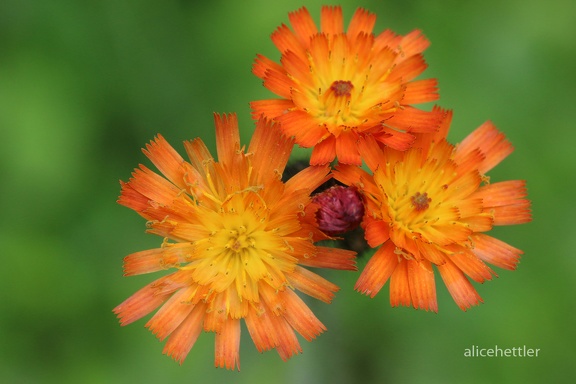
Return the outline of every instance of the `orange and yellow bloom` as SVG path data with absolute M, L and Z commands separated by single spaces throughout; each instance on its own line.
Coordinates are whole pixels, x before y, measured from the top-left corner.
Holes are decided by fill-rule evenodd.
M 279 64 L 261 55 L 257 57 L 253 70 L 254 74 L 265 81 L 263 85 L 281 98 L 251 102 L 253 116 L 257 118 L 262 115 L 280 122 L 282 130 L 302 147 L 313 147 L 310 164 L 317 165 L 329 163 L 337 157 L 340 163 L 360 165 L 361 159 L 357 141 L 369 133 L 380 145 L 400 150 L 407 150 L 415 139 L 415 133 L 434 132 L 443 117 L 436 111 L 424 111 L 412 105 L 438 100 L 436 79 L 416 79 L 427 67 L 421 53 L 429 46 L 429 41 L 416 30 L 402 37 L 388 30 L 377 35 L 373 34 L 376 16 L 363 9 L 358 9 L 345 32 L 341 7 L 324 6 L 321 12 L 321 24 L 319 30 L 305 7 L 288 15 L 293 30 L 283 24 L 272 35 L 272 40 L 282 55 Z
M 391 306 L 401 305 L 438 312 L 433 268 L 437 269 L 455 302 L 464 310 L 483 301 L 469 279 L 479 283 L 489 280 L 496 274 L 486 263 L 505 269 L 515 269 L 522 251 L 486 234 L 494 225 L 508 225 L 525 223 L 531 220 L 530 203 L 526 198 L 525 181 L 517 180 L 491 183 L 486 173 L 510 154 L 514 149 L 503 135 L 489 122 L 483 124 L 458 145 L 454 146 L 445 140 L 452 114 L 448 111 L 438 133 L 419 135 L 412 149 L 402 152 L 387 148 L 381 149 L 376 140 L 369 136 L 360 139 L 359 148 L 371 173 L 350 165 L 338 165 L 334 178 L 348 185 L 355 186 L 363 193 L 366 207 L 362 224 L 366 239 L 371 247 L 379 247 L 365 267 L 356 284 L 355 289 L 373 298 L 389 279 Z
M 495 226 L 521 224 L 531 221 L 531 206 L 523 179 L 492 183 L 487 173 L 514 151 L 511 143 L 488 121 L 455 146 L 446 140 L 453 113 L 435 106 L 428 111 L 414 105 L 438 100 L 437 80 L 420 78 L 427 66 L 422 56 L 430 42 L 417 30 L 401 36 L 389 30 L 374 35 L 376 16 L 359 7 L 345 30 L 341 7 L 324 6 L 318 27 L 305 7 L 289 14 L 291 28 L 283 24 L 270 37 L 281 55 L 280 64 L 258 54 L 252 70 L 278 98 L 250 102 L 256 128 L 247 149 L 240 144 L 237 116 L 215 114 L 217 160 L 199 137 L 184 143 L 187 161 L 159 134 L 143 151 L 159 172 L 140 165 L 122 185 L 118 203 L 131 209 L 147 220 L 147 232 L 163 237 L 160 247 L 130 254 L 124 258 L 124 276 L 169 271 L 133 294 L 113 310 L 124 326 L 153 313 L 145 326 L 162 341 L 167 339 L 163 352 L 181 364 L 202 332 L 215 333 L 215 366 L 240 370 L 240 337 L 242 320 L 259 353 L 275 348 L 283 361 L 302 351 L 297 333 L 309 342 L 326 329 L 296 291 L 330 304 L 338 287 L 307 267 L 356 271 L 355 252 L 316 244 L 322 240 L 342 240 L 359 252 L 371 247 L 376 249 L 358 278 L 354 289 L 373 298 L 389 282 L 391 306 L 406 306 L 438 312 L 435 276 L 440 276 L 457 305 L 464 311 L 483 301 L 472 283 L 483 283 L 497 275 L 488 264 L 507 270 L 515 270 L 523 251 L 485 233 Z M 294 145 L 312 149 L 310 160 L 287 180 L 285 169 Z M 358 235 L 361 225 L 366 242 Z
M 147 220 L 148 232 L 166 238 L 160 248 L 137 252 L 125 257 L 124 270 L 127 276 L 169 270 L 173 272 L 148 284 L 114 309 L 123 326 L 133 322 L 160 308 L 145 325 L 161 340 L 168 339 L 163 352 L 181 363 L 202 331 L 215 332 L 215 366 L 230 369 L 239 368 L 240 321 L 244 320 L 251 337 L 259 351 L 275 349 L 284 361 L 301 350 L 295 331 L 310 341 L 326 329 L 294 291 L 298 291 L 329 303 L 338 287 L 304 267 L 313 267 L 355 270 L 354 252 L 318 246 L 313 243 L 327 237 L 317 227 L 315 216 L 317 206 L 311 202 L 310 193 L 330 177 L 328 166 L 308 167 L 284 183 L 281 176 L 293 146 L 293 140 L 286 138 L 275 125 L 263 119 L 259 120 L 248 150 L 240 146 L 236 115 L 222 116 L 215 115 L 218 161 L 214 159 L 200 138 L 184 143 L 190 162 L 185 160 L 159 135 L 143 151 L 163 175 L 159 175 L 143 165 L 135 170 L 129 182 L 123 183 L 119 203 L 134 210 Z

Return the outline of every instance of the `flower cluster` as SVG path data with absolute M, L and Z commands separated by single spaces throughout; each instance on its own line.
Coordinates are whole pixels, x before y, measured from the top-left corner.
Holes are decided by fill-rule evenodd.
M 532 219 L 524 180 L 492 182 L 486 174 L 514 150 L 509 141 L 488 121 L 455 146 L 446 140 L 453 112 L 437 107 L 425 111 L 414 105 L 438 100 L 436 79 L 418 79 L 427 67 L 422 55 L 430 43 L 418 30 L 401 36 L 388 30 L 374 34 L 375 15 L 359 8 L 345 30 L 341 7 L 322 7 L 319 28 L 305 7 L 289 14 L 291 27 L 282 24 L 271 36 L 281 55 L 280 63 L 258 55 L 252 71 L 278 98 L 251 102 L 256 128 L 247 150 L 241 143 L 236 115 L 215 115 L 217 160 L 199 138 L 183 143 L 189 160 L 185 160 L 160 134 L 143 149 L 160 174 L 141 164 L 127 183 L 121 182 L 120 204 L 132 209 L 147 220 L 148 232 L 165 238 L 159 248 L 132 253 L 124 259 L 125 276 L 168 270 L 172 272 L 145 286 L 114 309 L 123 326 L 156 311 L 145 325 L 165 344 L 164 353 L 182 363 L 202 331 L 215 333 L 215 366 L 239 370 L 239 346 L 242 319 L 258 351 L 275 349 L 284 361 L 302 351 L 296 333 L 310 341 L 327 329 L 296 292 L 330 303 L 338 287 L 307 267 L 356 271 L 355 252 L 331 246 L 322 240 L 333 240 L 360 226 L 369 247 L 376 249 L 356 282 L 356 290 L 373 298 L 389 280 L 391 306 L 407 306 L 437 312 L 435 269 L 458 306 L 464 310 L 483 301 L 470 281 L 481 283 L 497 275 L 488 265 L 514 270 L 523 252 L 485 233 L 495 226 L 526 223 Z M 313 149 L 307 165 L 287 179 L 285 171 L 294 144 Z

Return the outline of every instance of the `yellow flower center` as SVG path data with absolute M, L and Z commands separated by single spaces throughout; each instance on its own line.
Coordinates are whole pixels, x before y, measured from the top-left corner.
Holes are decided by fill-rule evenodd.
M 438 206 L 431 208 L 430 205 L 432 199 L 427 192 L 422 193 L 419 191 L 415 191 L 415 186 L 409 185 L 405 185 L 402 191 L 398 191 L 399 193 L 395 194 L 387 191 L 389 205 L 386 210 L 392 221 L 397 228 L 401 228 L 404 232 L 412 233 L 416 231 L 420 231 L 433 221 L 438 221 L 434 217 L 437 213 L 436 209 Z M 438 201 L 439 205 L 441 205 L 441 201 Z
M 381 208 L 381 217 L 390 223 L 391 229 L 390 235 L 395 244 L 405 246 L 407 241 L 417 240 L 442 246 L 459 241 L 465 241 L 470 233 L 467 222 L 462 217 L 463 212 L 462 208 L 467 205 L 465 197 L 459 196 L 461 188 L 458 184 L 458 177 L 455 164 L 448 160 L 442 163 L 436 159 L 430 159 L 422 163 L 421 156 L 417 150 L 409 150 L 403 161 L 386 164 L 375 171 L 374 178 L 380 190 L 383 201 L 378 203 Z
M 337 137 L 344 130 L 357 130 L 362 131 L 373 127 L 383 121 L 382 114 L 393 113 L 398 107 L 401 95 L 397 81 L 390 83 L 386 81 L 393 67 L 390 60 L 390 51 L 372 53 L 370 57 L 362 57 L 346 56 L 343 52 L 352 47 L 339 49 L 337 54 L 329 52 L 328 56 L 321 46 L 312 46 L 308 56 L 309 78 L 294 76 L 292 78 L 296 84 L 296 90 L 302 94 L 293 99 L 297 107 L 315 117 L 319 124 L 324 125 L 331 134 Z M 384 62 L 381 66 L 372 63 Z M 343 44 L 338 36 L 339 44 Z
M 224 234 L 224 236 L 229 238 L 224 248 L 229 249 L 239 255 L 246 248 L 251 247 L 249 246 L 255 247 L 256 244 L 254 240 L 247 232 L 246 227 L 241 225 L 238 228 L 227 231 L 223 230 L 222 232 L 229 232 Z
M 223 292 L 229 289 L 235 290 L 240 300 L 259 301 L 258 286 L 262 281 L 277 289 L 282 289 L 286 282 L 285 273 L 291 271 L 295 267 L 296 259 L 285 253 L 289 246 L 273 230 L 265 227 L 268 222 L 268 209 L 257 192 L 249 191 L 235 194 L 226 199 L 222 204 L 219 212 L 209 211 L 205 216 L 205 226 L 210 229 L 209 235 L 204 239 L 195 242 L 200 257 L 183 268 L 194 270 L 193 277 L 199 284 L 209 286 L 213 292 Z
M 354 86 L 352 82 L 348 80 L 336 80 L 328 87 L 324 93 L 320 95 L 319 100 L 320 105 L 318 106 L 319 110 L 318 115 L 320 117 L 328 123 L 326 126 L 329 131 L 337 137 L 344 128 L 358 125 L 358 121 L 355 117 L 351 109 L 351 102 Z

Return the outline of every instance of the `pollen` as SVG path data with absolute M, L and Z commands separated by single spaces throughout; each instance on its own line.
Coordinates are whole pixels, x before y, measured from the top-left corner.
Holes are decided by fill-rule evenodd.
M 414 207 L 415 211 L 422 211 L 426 210 L 429 206 L 429 204 L 432 200 L 432 199 L 428 197 L 427 193 L 425 191 L 422 195 L 419 191 L 416 194 L 411 197 L 411 202 Z

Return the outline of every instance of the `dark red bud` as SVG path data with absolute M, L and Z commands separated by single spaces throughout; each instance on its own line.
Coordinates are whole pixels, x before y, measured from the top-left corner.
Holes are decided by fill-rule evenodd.
M 354 229 L 361 223 L 364 212 L 364 207 L 362 199 L 356 188 L 337 185 L 315 195 L 312 201 L 320 206 L 316 214 L 317 221 L 320 229 L 329 236 L 334 236 L 339 235 Z

